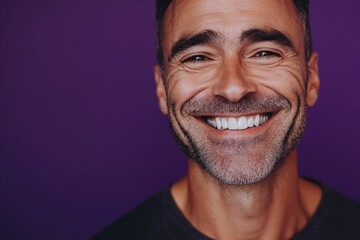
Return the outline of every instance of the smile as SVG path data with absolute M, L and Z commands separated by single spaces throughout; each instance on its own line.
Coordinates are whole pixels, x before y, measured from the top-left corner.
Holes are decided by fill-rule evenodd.
M 206 117 L 205 122 L 214 128 L 220 130 L 243 130 L 248 128 L 257 127 L 261 125 L 269 120 L 269 114 L 258 114 L 254 115 L 245 116 L 237 117 Z

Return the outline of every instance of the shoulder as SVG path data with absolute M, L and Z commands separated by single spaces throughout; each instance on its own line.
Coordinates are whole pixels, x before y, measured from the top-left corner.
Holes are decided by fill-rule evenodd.
M 309 221 L 307 225 L 294 239 L 324 239 L 328 240 L 333 239 L 360 239 L 360 204 L 359 202 L 344 195 L 336 191 L 322 185 L 323 195 L 317 210 L 314 215 Z
M 330 226 L 333 227 L 344 230 L 344 231 L 357 233 L 360 240 L 360 204 L 359 202 L 344 195 L 328 188 L 327 198 L 325 200 L 324 207 L 327 211 L 325 216 L 327 217 Z
M 92 238 L 93 240 L 122 239 L 175 239 L 173 234 L 181 229 L 181 221 L 180 221 L 176 211 L 176 206 L 171 196 L 170 189 L 166 188 L 157 193 L 116 221 Z

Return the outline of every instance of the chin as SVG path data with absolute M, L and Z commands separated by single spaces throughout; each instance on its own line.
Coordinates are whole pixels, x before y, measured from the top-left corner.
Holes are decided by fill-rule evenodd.
M 213 151 L 211 153 L 193 158 L 193 160 L 199 164 L 205 171 L 219 182 L 228 185 L 243 185 L 256 183 L 264 179 L 277 167 L 284 157 L 283 156 L 282 151 L 273 151 L 272 153 L 265 151 L 255 153 L 237 149 L 235 150 L 226 150 L 222 148 L 221 152 L 217 153 Z

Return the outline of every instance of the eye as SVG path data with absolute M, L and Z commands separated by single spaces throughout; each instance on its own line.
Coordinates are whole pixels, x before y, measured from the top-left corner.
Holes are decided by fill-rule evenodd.
M 182 59 L 182 63 L 198 63 L 203 62 L 207 60 L 208 60 L 210 59 L 203 55 L 195 55 L 190 57 L 189 57 L 183 60 Z
M 180 60 L 183 65 L 190 69 L 198 70 L 206 68 L 212 65 L 214 59 L 202 54 L 194 54 L 196 55 L 192 55 L 184 57 L 183 60 Z
M 282 56 L 281 55 L 277 53 L 270 51 L 261 51 L 257 52 L 254 56 L 254 57 L 263 58 L 278 57 Z

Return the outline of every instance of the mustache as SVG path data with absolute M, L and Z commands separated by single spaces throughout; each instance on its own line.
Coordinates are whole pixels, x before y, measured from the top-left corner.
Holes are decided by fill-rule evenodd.
M 192 98 L 185 102 L 182 108 L 182 111 L 190 115 L 200 115 L 223 114 L 240 114 L 244 113 L 265 112 L 274 112 L 278 111 L 282 109 L 290 109 L 291 105 L 289 101 L 283 96 L 277 93 L 265 95 L 260 96 L 254 95 L 247 95 L 242 98 L 237 102 L 232 102 L 223 97 L 216 97 L 196 99 Z

